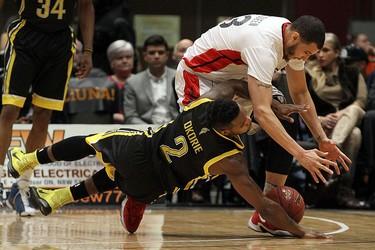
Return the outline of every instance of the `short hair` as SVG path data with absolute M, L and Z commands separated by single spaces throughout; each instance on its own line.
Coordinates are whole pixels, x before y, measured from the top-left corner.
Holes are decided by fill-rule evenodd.
M 298 32 L 300 34 L 301 38 L 304 42 L 308 44 L 313 43 L 317 44 L 318 49 L 321 49 L 323 47 L 325 38 L 325 29 L 324 25 L 322 21 L 316 17 L 309 15 L 303 15 L 294 21 L 291 25 L 291 30 Z
M 167 52 L 169 48 L 166 40 L 165 40 L 163 36 L 159 35 L 153 35 L 149 37 L 144 41 L 143 50 L 143 51 L 147 51 L 147 47 L 149 46 L 156 45 L 161 45 L 165 46 Z
M 208 104 L 207 109 L 208 119 L 211 126 L 216 129 L 224 129 L 228 128 L 231 124 L 231 123 L 238 115 L 240 111 L 240 107 L 239 106 L 236 102 L 231 99 L 219 99 L 214 101 L 213 101 Z
M 109 45 L 107 49 L 107 57 L 109 62 L 113 61 L 116 57 L 117 53 L 118 53 L 121 51 L 129 51 L 134 57 L 134 49 L 131 43 L 124 40 L 116 40 Z

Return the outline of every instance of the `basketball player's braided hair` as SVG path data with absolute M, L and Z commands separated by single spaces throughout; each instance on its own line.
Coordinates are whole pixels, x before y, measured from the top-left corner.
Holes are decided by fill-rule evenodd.
M 220 100 L 216 100 L 209 103 L 207 109 L 208 118 L 209 122 L 213 128 L 218 129 L 225 129 L 229 127 L 231 123 L 238 115 L 240 111 L 238 104 L 234 101 L 230 99 L 218 99 Z

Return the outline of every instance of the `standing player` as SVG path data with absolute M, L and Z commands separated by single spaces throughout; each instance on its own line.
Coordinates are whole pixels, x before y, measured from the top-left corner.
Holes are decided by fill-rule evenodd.
M 23 105 L 30 88 L 32 92 L 33 115 L 32 120 L 32 127 L 26 143 L 26 152 L 31 152 L 38 148 L 43 147 L 45 143 L 52 110 L 62 110 L 73 63 L 73 56 L 75 52 L 74 35 L 71 25 L 75 12 L 78 6 L 80 26 L 82 31 L 83 49 L 83 54 L 80 58 L 80 64 L 77 73 L 78 78 L 86 77 L 92 68 L 92 55 L 94 16 L 94 10 L 92 0 L 67 1 L 51 0 L 46 1 L 28 0 L 18 1 L 20 18 L 11 23 L 8 28 L 8 42 L 5 52 L 5 73 L 2 100 L 3 105 L 0 116 L 0 164 L 1 172 L 5 160 L 5 156 L 11 141 L 13 124 L 16 120 Z M 28 203 L 25 192 L 27 192 L 32 171 L 27 171 L 18 179 L 18 186 L 22 204 L 17 212 L 22 216 L 32 215 L 36 212 Z
M 334 143 L 327 138 L 321 126 L 313 103 L 307 89 L 304 71 L 304 62 L 312 55 L 317 53 L 324 43 L 325 35 L 325 29 L 323 23 L 317 18 L 310 16 L 302 16 L 292 23 L 286 18 L 251 14 L 239 17 L 223 22 L 206 32 L 189 47 L 177 69 L 176 78 L 176 90 L 181 108 L 209 90 L 213 85 L 233 79 L 246 81 L 250 95 L 255 120 L 271 137 L 275 141 L 290 154 L 296 158 L 310 173 L 315 181 L 326 181 L 320 170 L 324 170 L 332 175 L 333 171 L 318 162 L 321 157 L 340 162 L 345 170 L 349 169 L 346 162 L 351 163 L 350 159 L 338 149 Z M 306 112 L 301 114 L 305 122 L 313 133 L 321 151 L 311 151 L 305 150 L 292 138 L 288 134 L 271 109 L 272 95 L 272 86 L 271 82 L 274 71 L 285 67 L 290 94 L 295 104 L 307 104 L 311 108 Z M 290 164 L 266 171 L 266 177 L 265 192 L 276 186 L 284 185 L 286 180 Z M 249 222 L 257 225 L 262 224 L 257 214 Z M 337 174 L 341 173 L 338 166 L 334 165 Z

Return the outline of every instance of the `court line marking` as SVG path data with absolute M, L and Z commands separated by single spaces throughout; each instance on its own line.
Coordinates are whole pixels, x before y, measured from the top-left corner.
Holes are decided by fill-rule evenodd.
M 202 239 L 196 240 L 190 240 L 186 239 L 182 240 L 170 240 L 144 241 L 128 242 L 124 241 L 118 242 L 113 242 L 112 240 L 111 244 L 118 244 L 122 243 L 133 244 L 140 244 L 138 243 L 144 244 L 148 244 L 169 243 L 183 243 L 188 242 L 186 243 L 193 242 L 191 243 L 206 242 L 213 242 L 234 241 L 241 241 L 248 240 L 263 239 L 263 237 L 247 237 L 243 238 L 239 238 L 219 239 L 210 239 L 206 240 Z M 317 217 L 308 216 L 304 216 L 303 218 L 323 221 L 325 222 L 332 223 L 337 225 L 341 228 L 340 229 L 332 232 L 328 232 L 324 234 L 329 235 L 341 233 L 347 231 L 349 228 L 346 224 L 333 220 Z M 76 245 L 97 244 L 94 242 L 89 243 L 87 242 L 82 242 L 78 243 L 74 242 L 68 243 L 63 242 L 65 243 L 60 243 L 58 244 L 65 245 Z M 55 243 L 49 243 L 52 244 L 57 244 Z M 29 244 L 26 246 L 30 246 L 30 244 Z M 162 234 L 161 237 L 163 237 Z M 295 237 L 290 237 L 293 238 Z
M 344 223 L 333 220 L 323 218 L 308 216 L 304 216 L 303 218 L 319 220 L 335 224 L 341 227 L 339 228 L 341 229 L 331 232 L 324 233 L 327 235 L 329 235 L 341 233 L 346 231 L 349 230 L 349 227 L 345 224 Z

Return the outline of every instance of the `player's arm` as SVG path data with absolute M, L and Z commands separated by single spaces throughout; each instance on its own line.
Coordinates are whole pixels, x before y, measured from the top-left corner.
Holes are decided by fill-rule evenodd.
M 343 153 L 342 153 L 330 139 L 328 139 L 324 131 L 318 118 L 315 106 L 313 102 L 310 94 L 308 90 L 304 70 L 294 70 L 287 66 L 286 67 L 286 73 L 290 94 L 292 99 L 295 104 L 308 104 L 311 108 L 306 112 L 301 114 L 302 117 L 306 124 L 309 128 L 318 144 L 320 149 L 326 152 L 329 152 L 328 159 L 334 160 L 338 160 L 343 166 L 346 170 L 350 170 L 349 169 L 346 163 L 351 163 L 351 160 Z M 335 166 L 336 172 L 340 173 L 339 168 Z
M 270 137 L 286 150 L 298 160 L 304 168 L 306 168 L 310 173 L 315 182 L 319 182 L 320 178 L 323 182 L 327 182 L 320 170 L 326 171 L 330 174 L 334 173 L 328 168 L 331 166 L 338 167 L 336 162 L 321 157 L 327 156 L 327 154 L 316 149 L 312 150 L 304 150 L 286 131 L 271 109 L 272 97 L 272 91 L 270 85 L 261 82 L 255 78 L 249 75 L 248 78 L 248 86 L 253 106 L 254 111 L 253 111 L 255 119 Z
M 78 9 L 79 13 L 79 20 L 82 36 L 83 47 L 83 51 L 79 64 L 77 73 L 77 77 L 81 79 L 88 75 L 92 68 L 92 62 L 93 44 L 94 22 L 94 8 L 92 0 L 80 0 Z
M 199 98 L 209 98 L 215 100 L 224 98 L 233 99 L 235 95 L 243 98 L 250 100 L 250 97 L 247 85 L 247 82 L 240 80 L 229 80 L 219 84 L 215 84 L 211 89 Z M 294 122 L 293 118 L 290 117 L 291 114 L 305 112 L 309 107 L 305 105 L 283 104 L 273 98 L 271 108 L 278 118 L 285 120 L 289 122 Z
M 288 85 L 291 97 L 294 103 L 299 104 L 307 104 L 311 107 L 306 113 L 301 115 L 307 126 L 308 126 L 314 137 L 318 143 L 322 140 L 327 139 L 327 137 L 321 125 L 316 112 L 315 106 L 309 93 L 306 82 L 304 70 L 297 71 L 292 69 L 288 66 L 286 66 L 286 73 Z
M 238 154 L 225 158 L 211 166 L 209 169 L 210 174 L 224 174 L 227 176 L 238 193 L 261 214 L 264 219 L 271 224 L 276 227 L 287 231 L 298 237 L 321 238 L 328 238 L 325 235 L 308 229 L 304 229 L 288 216 L 283 208 L 277 203 L 271 200 L 264 195 L 259 187 L 249 175 L 248 169 L 245 158 L 239 152 Z

